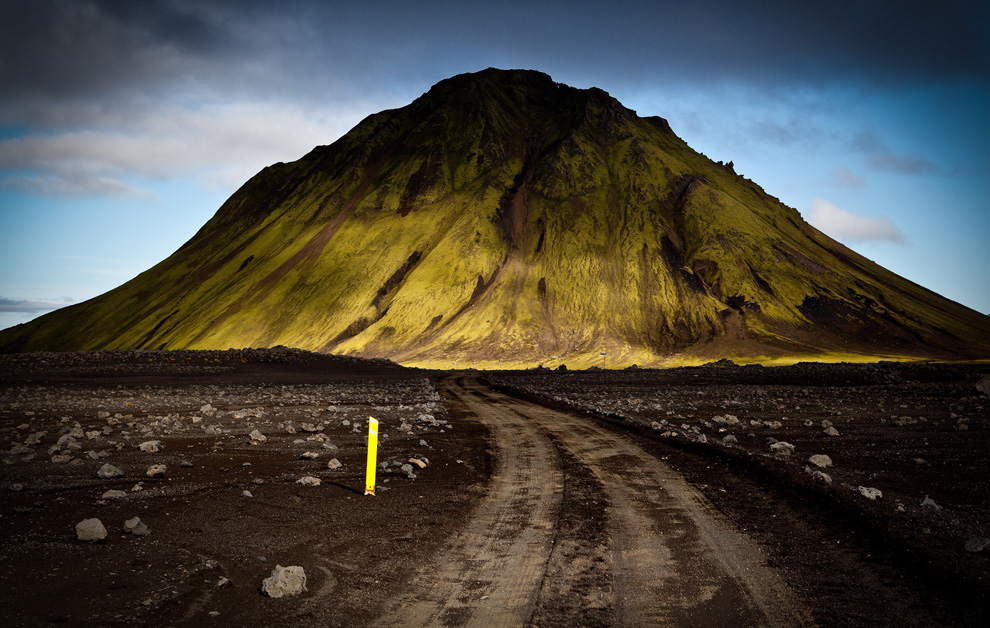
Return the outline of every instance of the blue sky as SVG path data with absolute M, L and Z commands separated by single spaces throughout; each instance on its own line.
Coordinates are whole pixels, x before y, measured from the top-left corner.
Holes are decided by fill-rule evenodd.
M 986 2 L 947 2 L 936 11 L 922 2 L 830 2 L 819 7 L 780 2 L 535 2 L 305 2 L 12 0 L 0 25 L 0 328 L 23 322 L 65 303 L 82 301 L 107 291 L 162 260 L 187 240 L 247 178 L 270 163 L 295 160 L 317 145 L 330 143 L 368 114 L 407 104 L 444 77 L 490 67 L 537 69 L 576 87 L 599 86 L 642 115 L 661 115 L 695 149 L 734 166 L 832 236 L 914 282 L 985 313 L 990 313 L 990 257 L 985 244 L 990 228 L 990 15 Z

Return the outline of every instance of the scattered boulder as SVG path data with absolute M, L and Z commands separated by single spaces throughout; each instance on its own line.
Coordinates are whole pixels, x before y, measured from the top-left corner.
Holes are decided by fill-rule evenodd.
M 146 472 L 146 477 L 152 478 L 165 477 L 167 468 L 165 464 L 154 464 L 149 467 Z
M 277 564 L 269 577 L 263 580 L 261 591 L 266 595 L 273 598 L 280 598 L 284 596 L 294 596 L 306 591 L 306 576 L 304 570 L 301 566 L 293 566 L 283 567 Z
M 968 552 L 977 553 L 981 552 L 990 546 L 990 538 L 978 537 L 973 537 L 966 542 L 965 549 Z
M 139 446 L 140 451 L 150 453 L 158 453 L 162 447 L 160 440 L 153 440 L 149 441 L 142 442 Z
M 983 376 L 977 383 L 975 387 L 977 390 L 985 395 L 990 396 L 990 376 Z
M 820 454 L 816 454 L 809 457 L 808 461 L 810 464 L 820 468 L 827 468 L 833 466 L 833 463 L 831 459 L 828 455 Z
M 107 531 L 105 527 L 98 518 L 88 518 L 75 525 L 77 540 L 90 542 L 93 541 L 101 541 L 106 539 L 107 535 Z
M 872 501 L 882 498 L 882 491 L 878 489 L 869 487 L 859 486 L 857 489 L 859 493 L 868 499 Z
M 803 470 L 814 478 L 821 480 L 829 484 L 833 483 L 830 475 L 824 472 L 819 469 L 812 469 L 811 467 L 806 465 Z
M 124 474 L 122 470 L 106 462 L 97 472 L 98 477 L 105 479 L 110 479 L 122 477 Z
M 823 430 L 823 433 L 828 436 L 833 437 L 839 436 L 840 434 L 836 428 L 829 426 Z
M 342 468 L 342 463 L 336 458 L 332 458 L 327 464 L 327 468 L 332 470 L 336 470 Z
M 770 447 L 771 452 L 782 455 L 792 455 L 795 449 L 794 445 L 784 441 L 778 441 L 771 444 Z
M 251 445 L 259 445 L 263 443 L 267 440 L 267 437 L 262 434 L 259 430 L 255 429 L 249 435 L 249 441 Z
M 318 478 L 311 476 L 304 476 L 296 481 L 296 483 L 305 486 L 320 486 L 322 481 Z
M 727 445 L 737 443 L 738 441 L 737 437 L 731 434 L 729 434 L 722 438 L 722 443 Z
M 136 516 L 126 521 L 123 526 L 123 531 L 137 536 L 146 536 L 152 534 L 145 523 L 141 522 L 140 518 Z

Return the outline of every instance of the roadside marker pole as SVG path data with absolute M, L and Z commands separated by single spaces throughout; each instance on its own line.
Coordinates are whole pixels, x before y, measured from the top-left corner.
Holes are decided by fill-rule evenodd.
M 377 462 L 378 427 L 380 422 L 374 418 L 369 416 L 368 452 L 367 455 L 366 486 L 365 495 L 375 495 L 375 486 Z

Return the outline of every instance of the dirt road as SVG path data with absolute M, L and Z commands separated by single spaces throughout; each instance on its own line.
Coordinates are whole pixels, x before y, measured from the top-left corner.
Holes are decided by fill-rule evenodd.
M 430 564 L 423 566 L 405 597 L 393 603 L 379 625 L 516 626 L 528 624 L 563 625 L 582 617 L 623 626 L 812 626 L 810 616 L 765 561 L 754 543 L 724 520 L 683 478 L 624 436 L 590 421 L 495 393 L 468 377 L 445 379 L 441 389 L 451 404 L 460 404 L 489 428 L 497 463 L 488 492 L 465 525 Z M 579 539 L 578 529 L 563 522 L 563 513 L 600 519 L 600 534 Z

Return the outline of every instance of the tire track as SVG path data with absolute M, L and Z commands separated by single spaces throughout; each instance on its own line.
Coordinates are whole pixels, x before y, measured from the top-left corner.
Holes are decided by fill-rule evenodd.
M 392 606 L 378 624 L 382 626 L 456 626 L 505 627 L 526 625 L 533 615 L 553 543 L 560 506 L 563 480 L 560 462 L 550 441 L 518 414 L 493 406 L 458 388 L 448 387 L 445 391 L 459 400 L 489 428 L 493 439 L 495 466 L 488 492 L 476 509 L 466 527 L 457 533 L 433 562 L 417 574 L 411 586 L 411 592 Z
M 627 438 L 588 420 L 492 392 L 473 381 L 461 381 L 466 390 L 491 404 L 528 418 L 533 426 L 550 433 L 560 444 L 596 474 L 603 485 L 610 503 L 609 520 L 614 550 L 615 610 L 618 626 L 813 626 L 810 614 L 799 605 L 787 587 L 768 566 L 755 543 L 728 523 L 705 499 L 678 474 Z

